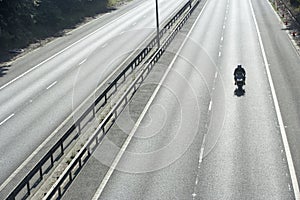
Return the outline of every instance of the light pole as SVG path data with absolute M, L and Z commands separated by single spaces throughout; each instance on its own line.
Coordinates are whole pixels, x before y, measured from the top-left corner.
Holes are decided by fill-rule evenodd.
M 160 48 L 160 44 L 159 29 L 159 21 L 158 6 L 158 0 L 154 0 L 156 1 L 156 18 L 157 32 L 157 38 L 158 50 Z

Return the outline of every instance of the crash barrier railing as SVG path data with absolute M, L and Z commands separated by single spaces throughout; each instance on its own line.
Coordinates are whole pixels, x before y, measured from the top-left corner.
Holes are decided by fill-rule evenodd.
M 190 16 L 193 11 L 199 3 L 199 1 L 197 1 L 186 15 L 180 21 L 172 32 L 161 46 L 156 52 L 146 63 L 147 63 L 143 69 L 129 87 L 105 118 L 97 128 L 93 134 L 79 152 L 74 158 L 69 165 L 64 171 L 54 185 L 53 185 L 44 198 L 44 200 L 56 199 L 60 199 L 70 184 L 74 179 L 79 172 L 100 143 L 110 128 L 111 128 L 115 121 L 127 105 L 129 101 L 151 71 L 154 66 L 176 35 L 181 28 Z
M 110 84 L 91 104 L 80 116 L 76 121 L 75 118 L 75 114 L 68 117 L 60 126 L 55 132 L 57 132 L 61 129 L 67 129 L 63 135 L 51 148 L 38 162 L 30 171 L 9 194 L 6 199 L 15 199 L 22 194 L 21 200 L 27 197 L 31 194 L 31 190 L 35 188 L 43 179 L 46 173 L 53 168 L 55 162 L 60 159 L 65 152 L 65 150 L 69 144 L 70 140 L 77 137 L 81 132 L 82 129 L 87 125 L 90 120 L 95 118 L 96 113 L 107 103 L 109 98 L 116 92 L 119 87 L 134 70 L 139 66 L 149 53 L 153 49 L 157 43 L 157 39 L 155 36 L 149 43 L 135 58 L 126 68 L 124 68 L 121 72 Z M 171 29 L 184 12 L 191 6 L 191 2 L 187 2 L 168 22 L 161 30 L 159 34 L 160 38 L 170 29 Z M 101 123 L 104 128 L 108 120 L 105 120 Z M 111 118 L 113 114 L 109 114 L 107 118 Z M 69 128 L 65 128 L 66 124 L 70 124 Z M 78 111 L 79 107 L 75 110 Z

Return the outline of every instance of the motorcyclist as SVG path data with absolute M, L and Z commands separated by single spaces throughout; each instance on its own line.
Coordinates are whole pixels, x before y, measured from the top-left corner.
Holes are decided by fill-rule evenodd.
M 244 78 L 244 83 L 245 85 L 246 77 L 246 72 L 244 68 L 243 69 L 242 65 L 239 64 L 239 66 L 238 64 L 236 69 L 235 67 L 234 74 L 235 85 L 237 80 L 237 75 L 238 73 L 242 73 Z

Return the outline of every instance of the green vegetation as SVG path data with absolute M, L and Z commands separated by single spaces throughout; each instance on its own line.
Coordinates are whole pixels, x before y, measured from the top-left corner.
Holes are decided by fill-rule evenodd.
M 0 52 L 5 52 L 9 49 L 14 48 L 24 48 L 29 44 L 51 36 L 56 36 L 60 34 L 63 29 L 72 28 L 77 24 L 83 21 L 87 17 L 95 16 L 100 13 L 107 12 L 120 0 L 0 0 Z
M 299 22 L 300 20 L 300 0 L 289 0 L 290 6 L 289 4 L 290 8 L 297 19 Z

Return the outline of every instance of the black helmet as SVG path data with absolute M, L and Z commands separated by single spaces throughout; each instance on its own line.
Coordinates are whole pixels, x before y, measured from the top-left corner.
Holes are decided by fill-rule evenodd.
M 243 66 L 240 64 L 236 66 L 239 68 L 241 68 Z

